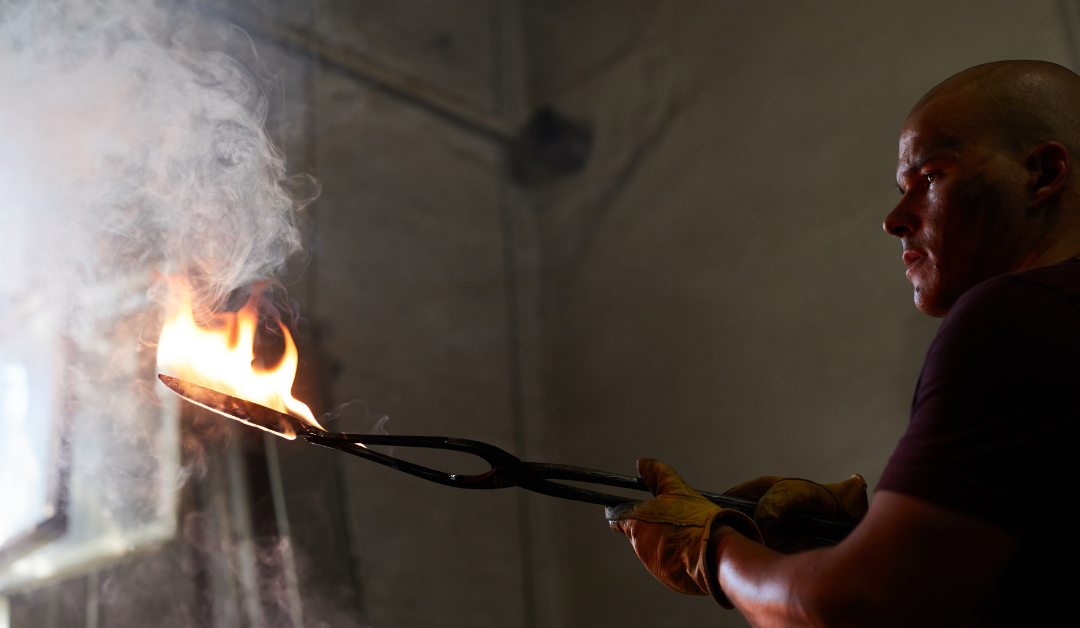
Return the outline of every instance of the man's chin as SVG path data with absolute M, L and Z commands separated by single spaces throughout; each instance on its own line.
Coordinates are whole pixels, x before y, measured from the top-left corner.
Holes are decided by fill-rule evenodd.
M 944 304 L 938 290 L 926 289 L 916 284 L 914 292 L 914 303 L 919 311 L 931 317 L 941 318 L 947 315 L 949 309 L 953 303 Z

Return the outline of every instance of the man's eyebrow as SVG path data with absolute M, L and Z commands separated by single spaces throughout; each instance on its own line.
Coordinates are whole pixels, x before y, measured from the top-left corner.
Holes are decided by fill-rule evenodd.
M 922 169 L 932 162 L 950 162 L 955 160 L 955 156 L 948 151 L 944 152 L 939 150 L 920 158 L 902 171 L 904 176 L 914 176 Z
M 917 160 L 911 163 L 904 169 L 903 174 L 905 176 L 913 176 L 929 162 L 934 160 L 936 156 L 923 156 Z

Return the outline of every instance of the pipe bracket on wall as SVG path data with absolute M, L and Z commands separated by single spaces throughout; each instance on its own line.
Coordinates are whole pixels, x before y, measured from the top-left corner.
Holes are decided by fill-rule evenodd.
M 512 149 L 512 163 L 515 180 L 522 185 L 540 185 L 582 171 L 590 158 L 593 146 L 593 130 L 586 125 L 568 118 L 550 108 L 541 108 L 532 117 L 514 143 Z

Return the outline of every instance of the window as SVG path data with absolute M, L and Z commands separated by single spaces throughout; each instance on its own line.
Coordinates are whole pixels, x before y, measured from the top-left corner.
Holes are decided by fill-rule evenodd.
M 54 347 L 55 331 L 46 316 L 35 321 L 24 334 L 15 334 L 0 346 L 0 498 L 5 507 L 0 510 L 0 558 L 23 553 L 29 548 L 55 538 L 66 529 L 66 470 L 60 459 L 59 439 L 61 422 L 55 405 Z
M 156 387 L 154 352 L 142 339 L 151 333 L 150 303 L 144 298 L 145 286 L 134 281 L 88 289 L 63 310 L 29 298 L 7 295 L 2 323 L 7 333 L 0 341 L 0 502 L 10 507 L 0 511 L 0 591 L 84 572 L 174 537 L 180 476 L 179 441 L 176 400 Z M 123 304 L 112 316 L 79 317 L 81 311 L 109 311 L 115 303 Z M 91 325 L 72 322 L 93 320 Z

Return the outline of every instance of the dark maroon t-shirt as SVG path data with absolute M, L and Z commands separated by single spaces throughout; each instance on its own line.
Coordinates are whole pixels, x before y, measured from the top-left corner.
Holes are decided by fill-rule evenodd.
M 1055 265 L 1014 273 L 986 281 L 965 293 L 945 318 L 929 350 L 916 389 L 909 426 L 889 462 L 877 489 L 902 493 L 990 521 L 1011 531 L 1019 542 L 1018 553 L 997 587 L 998 601 L 989 616 L 991 625 L 1056 625 L 1040 623 L 1070 607 L 1076 591 L 1076 548 L 1080 533 L 1080 522 L 1070 511 L 1079 486 L 1073 475 L 1080 407 L 1080 261 L 1072 260 Z

